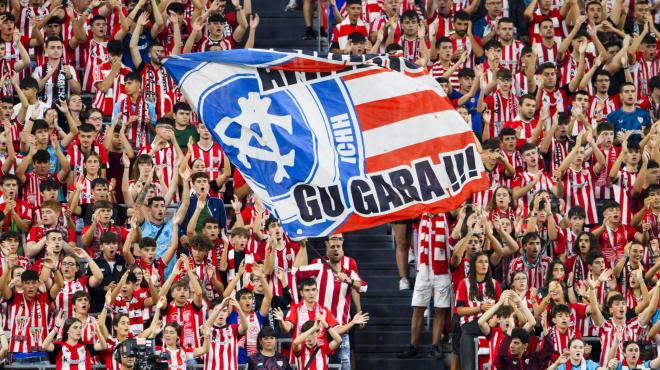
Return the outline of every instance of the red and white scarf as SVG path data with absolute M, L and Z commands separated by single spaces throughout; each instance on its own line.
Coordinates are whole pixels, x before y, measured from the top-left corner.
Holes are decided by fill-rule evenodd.
M 130 96 L 127 95 L 121 104 L 121 113 L 124 117 L 124 119 L 128 121 L 129 117 L 137 115 L 138 119 L 132 126 L 128 134 L 128 139 L 133 143 L 134 147 L 141 148 L 146 146 L 148 141 L 146 123 L 146 117 L 148 113 L 147 105 L 145 99 L 140 95 L 135 103 L 132 102 Z M 135 111 L 133 107 L 135 104 Z

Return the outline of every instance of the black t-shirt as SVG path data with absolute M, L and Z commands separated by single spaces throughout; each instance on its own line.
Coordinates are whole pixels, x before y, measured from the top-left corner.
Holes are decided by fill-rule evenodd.
M 276 352 L 274 356 L 266 356 L 261 353 L 262 352 L 258 352 L 249 357 L 247 370 L 292 370 L 286 357 L 282 353 Z

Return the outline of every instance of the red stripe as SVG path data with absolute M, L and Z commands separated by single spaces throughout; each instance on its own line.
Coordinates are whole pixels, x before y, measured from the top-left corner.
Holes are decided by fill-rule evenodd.
M 373 68 L 375 69 L 362 70 L 358 72 L 342 76 L 342 80 L 347 81 L 372 75 L 382 73 L 392 72 L 391 70 L 383 69 L 379 69 Z
M 408 94 L 357 105 L 356 110 L 362 131 L 366 131 L 420 115 L 448 110 L 453 108 L 450 102 L 446 99 L 440 98 L 437 93 L 431 90 L 425 90 Z
M 299 57 L 280 65 L 269 67 L 272 70 L 281 70 L 303 72 L 328 72 L 337 71 L 346 68 L 348 61 L 331 61 L 329 60 L 325 61 L 313 59 L 308 59 L 303 57 Z
M 366 172 L 371 173 L 393 168 L 399 165 L 408 165 L 418 159 L 432 155 L 434 163 L 438 163 L 438 159 L 435 153 L 441 153 L 463 149 L 469 144 L 474 142 L 474 137 L 472 131 L 468 131 L 461 133 L 448 135 L 440 137 L 421 143 L 405 147 L 380 155 L 369 157 L 366 160 Z

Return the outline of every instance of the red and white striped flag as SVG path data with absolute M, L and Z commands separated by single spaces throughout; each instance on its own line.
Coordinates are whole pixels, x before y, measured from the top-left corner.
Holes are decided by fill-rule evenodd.
M 399 58 L 380 56 L 351 57 L 343 55 L 320 56 L 313 54 L 259 50 L 234 50 L 184 55 L 167 59 L 165 66 L 230 159 L 240 170 L 251 188 L 278 219 L 288 234 L 296 239 L 364 228 L 400 219 L 416 217 L 425 212 L 442 212 L 455 209 L 474 192 L 484 189 L 488 184 L 472 131 L 452 107 L 445 94 L 426 70 Z

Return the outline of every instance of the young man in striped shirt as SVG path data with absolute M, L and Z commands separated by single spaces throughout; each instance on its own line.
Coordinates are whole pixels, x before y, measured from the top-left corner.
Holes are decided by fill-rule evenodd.
M 339 346 L 342 342 L 342 339 L 334 328 L 330 327 L 326 321 L 324 316 L 318 316 L 314 321 L 310 320 L 304 323 L 301 329 L 302 333 L 293 341 L 293 349 L 296 356 L 298 369 L 319 370 L 328 370 L 328 358 Z M 322 328 L 326 328 L 332 339 L 331 343 L 325 342 L 321 345 L 318 344 L 318 337 Z
M 524 235 L 521 242 L 522 246 L 522 256 L 512 260 L 510 264 L 509 271 L 514 271 L 521 270 L 525 271 L 528 277 L 528 282 L 529 288 L 533 288 L 540 289 L 543 285 L 544 279 L 552 262 L 551 258 L 545 255 L 541 255 L 541 248 L 542 242 L 541 238 L 537 232 L 531 232 Z

